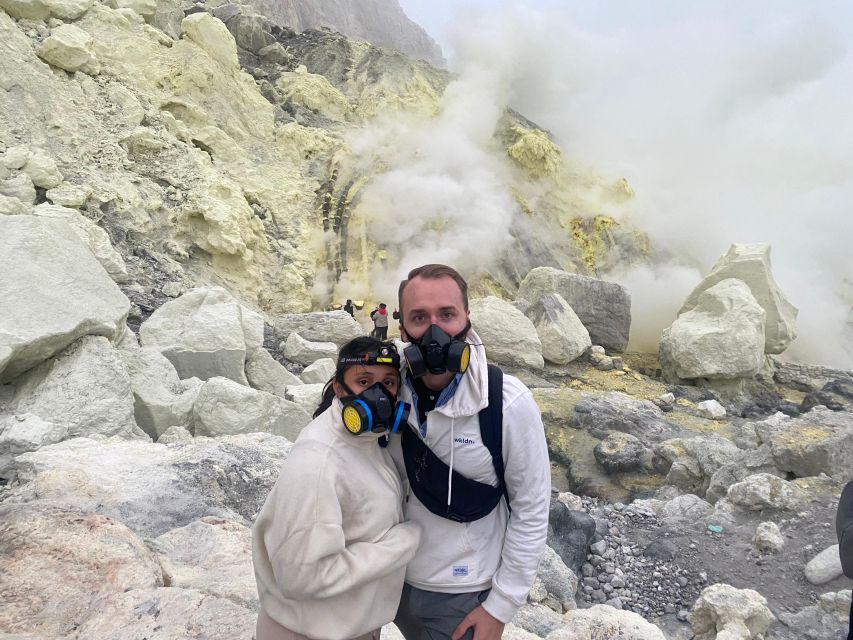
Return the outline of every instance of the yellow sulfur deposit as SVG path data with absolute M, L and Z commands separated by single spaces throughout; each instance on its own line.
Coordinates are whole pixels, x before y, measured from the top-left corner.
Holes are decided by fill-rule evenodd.
M 550 139 L 544 131 L 537 129 L 528 129 L 518 125 L 512 125 L 512 132 L 516 137 L 516 141 L 507 148 L 508 155 L 532 177 L 540 178 L 556 175 L 562 163 L 562 158 L 560 150 Z
M 332 85 L 324 76 L 309 73 L 304 65 L 300 65 L 295 71 L 282 73 L 276 84 L 277 88 L 287 100 L 335 120 L 346 120 L 351 111 L 351 106 L 347 97 Z
M 590 219 L 579 217 L 573 218 L 569 223 L 571 235 L 581 252 L 582 262 L 590 273 L 594 272 L 599 262 L 613 242 L 610 231 L 613 227 L 618 226 L 618 222 L 607 216 L 599 215 Z

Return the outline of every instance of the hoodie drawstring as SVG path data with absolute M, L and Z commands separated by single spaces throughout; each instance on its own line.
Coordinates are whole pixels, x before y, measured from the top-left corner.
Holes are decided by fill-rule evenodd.
M 452 492 L 452 475 L 453 471 L 454 449 L 455 440 L 454 437 L 454 430 L 455 418 L 451 417 L 451 423 L 450 436 L 451 440 L 450 445 L 450 461 L 448 475 L 448 483 L 447 506 L 449 513 L 450 509 Z

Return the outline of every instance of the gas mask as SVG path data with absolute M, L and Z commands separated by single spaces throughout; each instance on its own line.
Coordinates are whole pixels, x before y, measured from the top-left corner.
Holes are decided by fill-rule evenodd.
M 452 337 L 437 325 L 432 324 L 419 340 L 413 340 L 404 350 L 409 370 L 413 378 L 422 377 L 428 373 L 439 374 L 447 372 L 464 373 L 468 367 L 470 356 L 470 345 L 465 342 L 465 337 L 471 326 L 468 321 L 464 329 Z
M 410 411 L 410 405 L 404 402 L 398 402 L 381 382 L 376 382 L 358 395 L 352 394 L 351 390 L 344 384 L 346 391 L 351 394 L 341 399 L 343 405 L 342 414 L 343 423 L 348 432 L 354 435 L 359 435 L 366 432 L 379 433 L 396 433 L 401 425 L 406 422 Z

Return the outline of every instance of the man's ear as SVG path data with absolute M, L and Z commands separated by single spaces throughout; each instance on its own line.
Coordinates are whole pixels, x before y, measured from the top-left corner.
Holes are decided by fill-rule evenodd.
M 407 333 L 404 328 L 402 322 L 401 324 L 400 322 L 399 327 L 402 342 L 411 342 L 411 341 Z

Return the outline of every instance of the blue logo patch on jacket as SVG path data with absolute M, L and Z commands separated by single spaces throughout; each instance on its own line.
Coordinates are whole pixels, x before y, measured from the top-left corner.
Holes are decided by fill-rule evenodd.
M 460 444 L 476 444 L 476 441 L 470 438 L 462 436 L 458 436 L 454 438 L 454 442 Z
M 468 576 L 468 565 L 453 565 L 453 577 L 464 577 Z

